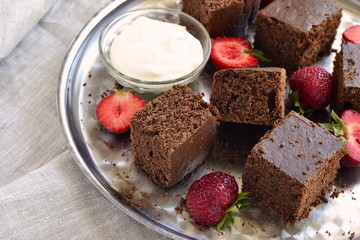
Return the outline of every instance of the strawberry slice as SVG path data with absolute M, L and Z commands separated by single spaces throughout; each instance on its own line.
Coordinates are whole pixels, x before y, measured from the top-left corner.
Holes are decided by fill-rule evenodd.
M 116 133 L 122 133 L 126 131 L 130 128 L 131 117 L 139 110 L 144 107 L 145 103 L 143 99 L 134 95 L 132 92 L 128 91 L 127 92 L 116 89 L 112 89 L 114 93 L 102 99 L 99 103 L 97 107 L 96 112 L 97 117 L 101 124 L 111 132 Z
M 348 42 L 357 43 L 355 44 L 360 44 L 360 25 L 356 25 L 349 28 L 345 31 L 344 31 L 343 35 L 343 39 Z
M 237 37 L 224 37 L 219 37 L 212 40 L 212 48 L 210 57 L 214 65 L 217 70 L 228 68 L 252 68 L 258 66 L 258 61 L 257 57 L 248 52 L 252 49 L 250 42 L 245 39 Z
M 350 153 L 345 156 L 342 160 L 342 165 L 347 166 L 360 166 L 360 113 L 353 110 L 344 110 L 346 111 L 342 112 L 340 116 L 344 121 L 345 127 L 346 125 L 345 137 L 347 140 L 346 146 Z

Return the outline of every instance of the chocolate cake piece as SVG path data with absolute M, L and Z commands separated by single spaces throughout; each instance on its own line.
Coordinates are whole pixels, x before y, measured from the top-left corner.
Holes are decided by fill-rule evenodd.
M 255 145 L 247 159 L 245 166 L 245 170 L 242 177 L 243 183 L 242 190 L 252 192 L 251 196 L 251 200 L 254 204 L 270 210 L 281 217 L 282 222 L 289 224 L 293 224 L 299 220 L 307 217 L 311 211 L 311 207 L 320 204 L 325 197 L 325 192 L 331 182 L 333 182 L 340 167 L 340 160 L 345 153 L 344 144 L 330 133 L 304 117 L 294 112 L 290 112 L 284 119 L 278 122 L 277 126 L 268 132 L 262 137 L 257 145 Z
M 202 23 L 208 31 L 211 37 L 216 37 L 224 35 L 228 35 L 245 36 L 247 31 L 248 26 L 255 16 L 259 8 L 260 0 L 189 0 L 182 0 L 184 12 L 194 17 Z
M 324 56 L 330 53 L 331 47 L 336 34 L 336 31 L 340 23 L 342 9 L 340 5 L 333 0 L 283 0 L 276 1 L 259 11 L 255 22 L 256 33 L 254 42 L 255 48 L 263 50 L 266 56 L 272 60 L 275 65 L 286 69 L 288 74 L 291 74 L 297 70 L 304 67 L 313 65 Z
M 244 123 L 258 125 L 262 125 L 273 126 L 276 120 L 284 118 L 285 114 L 285 100 L 284 102 L 286 83 L 286 73 L 285 69 L 277 68 L 241 68 L 237 69 L 226 69 L 215 72 L 213 83 L 213 89 L 210 101 L 220 112 L 220 120 L 230 122 Z
M 176 85 L 175 86 L 147 104 L 132 117 L 131 124 L 131 130 L 132 152 L 135 160 L 135 164 L 139 166 L 149 174 L 156 183 L 165 188 L 171 187 L 182 179 L 186 175 L 194 170 L 204 159 L 209 152 L 213 145 L 216 132 L 217 121 L 216 118 L 218 111 L 213 107 L 204 101 L 200 95 L 196 95 L 191 92 L 191 89 L 185 86 Z
M 356 44 L 349 42 L 343 42 L 341 46 L 341 51 L 337 54 L 334 66 L 333 76 L 336 83 L 336 88 L 335 99 L 334 103 L 335 109 L 339 114 L 344 110 L 348 109 L 352 109 L 360 112 L 360 44 Z

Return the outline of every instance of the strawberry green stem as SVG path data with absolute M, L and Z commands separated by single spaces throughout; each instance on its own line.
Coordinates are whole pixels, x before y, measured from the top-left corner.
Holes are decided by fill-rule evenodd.
M 248 49 L 244 51 L 245 53 L 253 55 L 260 61 L 263 62 L 271 62 L 273 61 L 265 57 L 264 56 L 264 52 L 260 50 L 256 49 Z
M 347 128 L 343 120 L 332 110 L 330 114 L 333 120 L 335 120 L 330 123 L 318 123 L 321 127 L 331 132 L 340 140 L 345 144 L 346 144 L 348 140 L 345 138 L 345 134 L 347 130 Z M 350 154 L 349 150 L 345 147 L 345 151 L 349 154 Z
M 250 193 L 251 192 L 244 192 L 239 194 L 234 202 L 225 212 L 224 218 L 217 224 L 217 231 L 220 232 L 222 228 L 225 224 L 227 222 L 231 222 L 233 225 L 234 223 L 234 219 L 231 213 L 240 214 L 240 209 L 244 208 L 249 205 L 251 204 L 251 202 L 247 200 Z

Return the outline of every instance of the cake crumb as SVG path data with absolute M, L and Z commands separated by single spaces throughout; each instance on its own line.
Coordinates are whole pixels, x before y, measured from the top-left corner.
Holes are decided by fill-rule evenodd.
M 348 63 L 352 65 L 355 65 L 355 61 L 352 59 L 348 59 Z
M 287 8 L 291 8 L 292 6 L 292 4 L 287 4 L 286 6 Z
M 350 240 L 354 239 L 355 235 L 355 232 L 354 232 L 352 233 L 351 233 L 348 239 Z M 350 231 L 349 230 L 349 232 L 350 232 Z
M 300 157 L 304 155 L 303 151 L 300 151 L 298 154 L 299 158 Z
M 319 163 L 323 163 L 325 161 L 322 159 L 320 159 L 316 162 Z
M 176 214 L 180 214 L 181 215 L 182 214 L 184 210 L 184 206 L 180 203 L 180 205 L 175 207 L 174 209 L 175 209 Z
M 264 154 L 265 152 L 266 154 L 266 149 L 262 146 L 259 147 L 259 152 Z
M 142 197 L 146 199 L 149 199 L 151 197 L 145 192 L 141 192 Z
M 130 192 L 123 195 L 128 199 L 132 199 L 133 198 L 133 194 Z
M 283 141 L 280 145 L 281 149 L 282 148 L 286 145 L 285 144 Z

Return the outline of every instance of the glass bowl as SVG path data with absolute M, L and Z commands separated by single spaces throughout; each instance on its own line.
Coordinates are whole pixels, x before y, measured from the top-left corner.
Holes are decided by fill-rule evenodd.
M 103 63 L 108 71 L 122 86 L 134 89 L 135 91 L 142 92 L 150 92 L 158 94 L 170 88 L 176 84 L 187 84 L 192 82 L 197 78 L 204 68 L 209 58 L 211 50 L 211 40 L 207 31 L 201 23 L 194 18 L 187 14 L 177 10 L 162 8 L 144 8 L 130 11 L 118 16 L 107 25 L 102 32 L 99 39 L 99 52 Z M 111 45 L 116 37 L 120 34 L 124 27 L 129 25 L 140 16 L 144 16 L 152 19 L 181 25 L 186 27 L 187 31 L 200 41 L 203 52 L 203 60 L 199 66 L 191 72 L 183 76 L 173 79 L 164 80 L 158 81 L 137 79 L 126 75 L 115 68 L 111 62 L 110 53 Z

